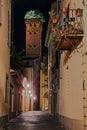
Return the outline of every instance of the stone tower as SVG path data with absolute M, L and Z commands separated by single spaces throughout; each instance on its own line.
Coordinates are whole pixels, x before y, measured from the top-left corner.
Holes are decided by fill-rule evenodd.
M 26 19 L 25 21 L 26 25 L 26 56 L 31 58 L 35 58 L 39 57 L 41 60 L 41 54 L 42 48 L 41 50 L 42 46 L 41 40 L 42 30 L 42 24 L 40 19 L 38 18 L 34 18 L 30 19 Z

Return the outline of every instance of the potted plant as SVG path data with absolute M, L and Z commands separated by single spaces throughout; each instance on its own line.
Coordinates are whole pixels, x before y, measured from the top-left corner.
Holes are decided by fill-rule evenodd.
M 63 13 L 65 14 L 67 11 L 66 7 L 63 7 L 62 10 Z
M 58 29 L 58 34 L 62 34 L 63 32 L 62 26 L 59 26 Z
M 76 11 L 76 16 L 81 17 L 82 17 L 83 10 L 79 8 L 77 8 Z
M 53 23 L 57 23 L 58 15 L 57 13 L 54 9 L 48 12 L 51 18 Z
M 53 24 L 56 24 L 57 22 L 57 18 L 53 18 L 52 21 Z

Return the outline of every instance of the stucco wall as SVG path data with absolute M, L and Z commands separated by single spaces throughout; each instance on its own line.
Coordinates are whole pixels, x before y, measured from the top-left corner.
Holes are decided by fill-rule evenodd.
M 60 62 L 62 62 L 60 67 L 61 75 L 60 83 L 59 98 L 59 105 L 60 103 L 59 109 L 59 113 L 65 116 L 72 118 L 78 119 L 82 119 L 83 115 L 83 103 L 82 86 L 82 82 L 81 71 L 82 73 L 81 67 L 82 57 L 81 59 L 81 54 L 79 54 L 76 52 L 74 52 L 71 56 L 67 63 L 65 64 L 67 65 L 63 65 L 63 60 Z M 65 55 L 62 55 L 61 58 L 62 60 L 63 56 Z
M 2 0 L 1 13 L 2 17 L 0 29 L 0 117 L 4 116 L 8 114 L 8 103 L 5 103 L 5 94 L 6 78 L 6 72 L 9 76 L 9 67 L 10 63 L 9 65 L 10 61 L 9 48 L 7 42 L 8 44 L 8 3 L 9 5 L 8 1 L 4 0 Z M 9 84 L 8 85 L 9 87 Z
M 61 55 L 60 66 L 60 88 L 58 94 L 58 104 L 59 102 L 58 108 L 59 114 L 61 118 L 62 123 L 67 127 L 65 128 L 72 130 L 76 130 L 78 129 L 83 130 L 84 124 L 86 125 L 86 120 L 84 119 L 84 115 L 86 116 L 87 113 L 85 112 L 84 111 L 84 104 L 85 106 L 87 104 L 87 100 L 83 101 L 84 95 L 83 86 L 83 82 L 85 79 L 85 89 L 87 85 L 87 54 L 86 56 L 87 48 L 87 15 L 86 17 L 87 10 L 87 6 L 83 6 L 81 0 L 80 1 L 76 0 L 71 0 L 70 8 L 82 8 L 83 10 L 83 18 L 82 22 L 84 31 L 84 36 L 82 41 L 78 47 L 76 47 L 80 49 L 76 49 L 73 51 L 68 59 L 67 63 L 64 65 L 63 63 L 65 54 L 64 51 Z M 65 0 L 63 5 L 67 6 L 67 5 L 69 1 Z M 85 91 L 85 96 L 87 93 L 87 91 Z M 87 5 L 87 1 L 85 1 L 86 3 Z M 85 104 L 84 103 L 85 101 Z

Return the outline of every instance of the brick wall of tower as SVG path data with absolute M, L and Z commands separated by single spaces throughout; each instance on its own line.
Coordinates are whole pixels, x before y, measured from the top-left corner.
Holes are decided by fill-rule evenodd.
M 28 19 L 25 21 L 26 25 L 26 56 L 29 57 L 35 58 L 36 57 L 40 57 L 41 59 L 41 47 L 42 49 L 41 41 L 42 29 L 42 25 L 40 19 L 32 18 L 34 19 Z

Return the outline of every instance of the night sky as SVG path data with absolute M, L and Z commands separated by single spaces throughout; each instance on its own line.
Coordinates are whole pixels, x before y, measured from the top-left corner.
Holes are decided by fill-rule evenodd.
M 27 11 L 32 10 L 36 10 L 34 9 L 41 11 L 43 14 L 46 22 L 43 24 L 42 38 L 42 42 L 43 48 L 42 47 L 43 53 L 44 55 L 47 51 L 46 47 L 44 47 L 44 45 L 46 33 L 47 26 L 49 17 L 48 12 L 49 10 L 50 12 L 51 4 L 52 2 L 56 0 L 14 0 L 14 42 L 16 47 L 18 51 L 20 51 L 24 49 L 25 49 L 25 39 L 26 41 L 25 37 L 25 33 L 26 35 L 25 30 L 25 26 L 24 17 Z

